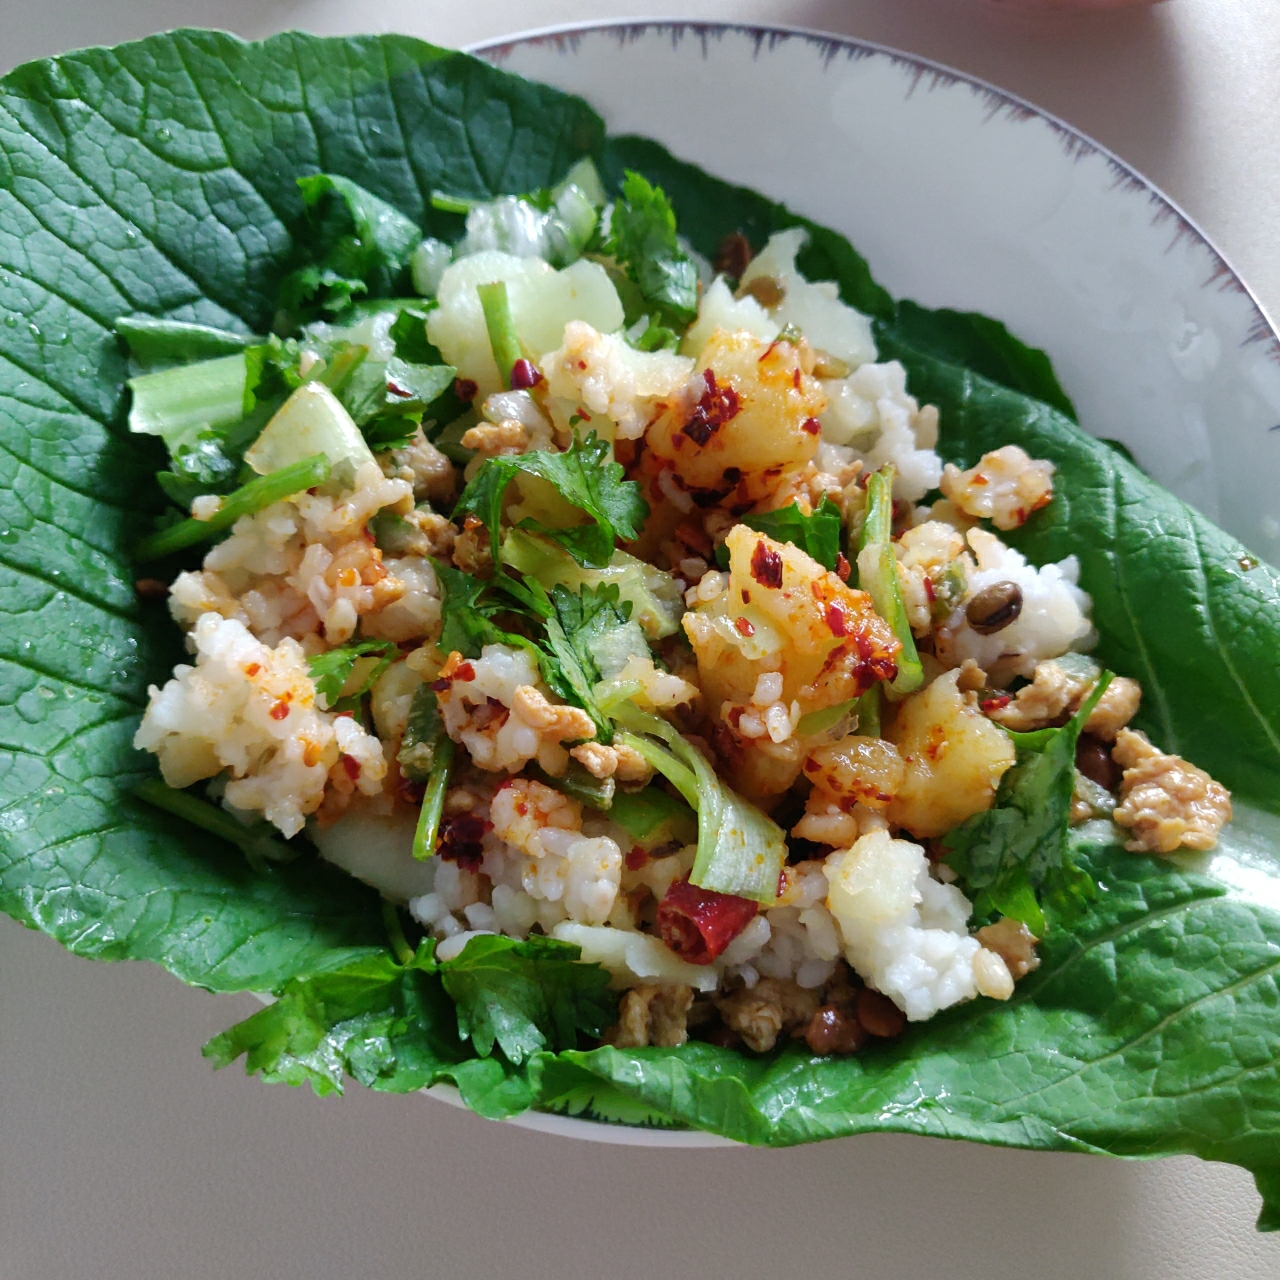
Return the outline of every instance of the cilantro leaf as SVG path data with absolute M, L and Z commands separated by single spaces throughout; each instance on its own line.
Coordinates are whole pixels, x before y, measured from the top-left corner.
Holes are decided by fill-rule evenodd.
M 592 689 L 602 676 L 595 647 L 604 636 L 625 625 L 631 614 L 631 601 L 620 601 L 620 590 L 617 584 L 608 584 L 594 588 L 585 584 L 576 595 L 558 583 L 553 587 L 550 598 L 554 611 L 545 621 L 547 648 L 558 664 L 568 691 L 568 697 L 586 710 L 596 724 L 598 740 L 606 744 L 612 741 L 612 723 L 596 704 Z
M 410 256 L 422 236 L 419 226 L 394 207 L 344 176 L 321 173 L 296 179 L 307 213 L 307 232 L 296 239 L 306 257 L 280 284 L 279 308 L 293 322 L 321 313 L 336 315 L 347 309 L 357 296 L 389 296 L 397 291 Z
M 339 647 L 313 657 L 309 662 L 309 671 L 318 694 L 324 698 L 329 710 L 351 710 L 391 664 L 398 647 L 391 641 L 370 640 Z M 380 660 L 372 666 L 354 692 L 344 698 L 341 692 L 352 675 L 358 660 L 377 654 Z
M 602 568 L 608 564 L 618 539 L 635 539 L 649 511 L 638 483 L 625 480 L 622 465 L 613 460 L 611 446 L 593 432 L 584 440 L 575 440 L 565 452 L 536 451 L 525 454 L 488 459 L 466 487 L 455 508 L 454 519 L 472 513 L 489 528 L 494 558 L 499 559 L 499 532 L 504 494 L 510 481 L 519 473 L 538 476 L 551 484 L 564 499 L 589 515 L 591 523 L 566 529 L 547 529 L 530 520 L 526 525 L 558 541 L 584 567 Z
M 842 523 L 839 507 L 825 494 L 821 503 L 811 514 L 805 515 L 795 503 L 773 511 L 742 517 L 741 522 L 754 530 L 765 534 L 775 540 L 797 546 L 829 571 L 835 571 L 839 554 Z M 717 564 L 722 568 L 728 567 L 728 548 L 722 543 L 716 550 Z
M 579 1030 L 596 1037 L 617 1018 L 617 996 L 609 991 L 610 974 L 598 965 L 579 963 L 580 947 L 535 934 L 524 941 L 497 935 L 482 935 L 472 938 L 459 956 L 440 965 L 445 990 L 456 1002 L 459 1035 L 471 1041 L 480 1055 L 491 1056 L 495 1042 L 509 1061 L 515 1064 L 544 1049 L 575 1049 Z
M 1071 720 L 1060 728 L 1029 734 L 1011 734 L 1018 749 L 1018 761 L 1003 775 L 994 808 L 975 815 L 943 837 L 944 860 L 962 877 L 971 893 L 976 891 L 975 914 L 981 917 L 995 911 L 1025 923 L 1038 937 L 1045 934 L 1044 906 L 1065 920 L 1078 913 L 1081 899 L 1091 897 L 1095 890 L 1091 878 L 1073 864 L 1068 847 L 1069 816 L 1075 779 L 1075 751 L 1080 732 L 1112 677 L 1105 672 Z
M 623 179 L 620 199 L 613 207 L 606 249 L 639 287 L 644 299 L 661 314 L 662 318 L 683 329 L 696 318 L 698 303 L 698 277 L 694 264 L 678 244 L 675 212 L 664 192 L 635 171 L 627 170 Z
M 457 651 L 467 658 L 479 657 L 483 645 L 507 641 L 507 634 L 492 621 L 493 615 L 507 606 L 491 597 L 490 582 L 472 576 L 434 559 L 433 564 L 441 591 L 441 605 L 443 625 L 438 647 L 445 653 Z

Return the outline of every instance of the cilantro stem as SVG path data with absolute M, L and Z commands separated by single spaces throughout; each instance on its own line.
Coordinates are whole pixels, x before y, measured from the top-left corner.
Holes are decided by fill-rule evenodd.
M 253 514 L 279 501 L 327 481 L 332 470 L 324 453 L 315 455 L 257 478 L 229 494 L 216 514 L 208 520 L 188 519 L 151 535 L 141 541 L 135 549 L 134 558 L 139 561 L 154 560 L 209 539 L 230 526 L 243 515 Z
M 412 849 L 414 858 L 422 862 L 432 856 L 435 851 L 448 781 L 455 753 L 455 743 L 442 732 L 433 745 L 432 761 L 424 793 L 422 805 L 415 833 Z
M 917 652 L 902 596 L 896 557 L 892 543 L 892 491 L 895 469 L 887 466 L 869 476 L 867 487 L 867 505 L 857 560 L 859 585 L 871 595 L 875 610 L 890 626 L 901 647 L 897 662 L 899 672 L 889 687 L 895 695 L 904 696 L 918 688 L 923 680 L 923 668 Z
M 240 849 L 255 871 L 264 872 L 266 862 L 288 862 L 297 856 L 297 851 L 270 836 L 257 833 L 223 810 L 187 792 L 171 788 L 157 778 L 144 779 L 135 789 L 135 794 L 146 803 L 168 812 L 226 840 Z
M 407 942 L 400 920 L 397 906 L 384 898 L 381 905 L 382 916 L 390 947 L 398 963 L 402 965 L 408 965 L 414 958 L 414 952 Z
M 430 198 L 431 207 L 439 211 L 465 215 L 474 207 L 482 201 L 452 195 L 441 190 L 432 190 Z
M 512 369 L 517 360 L 523 358 L 523 351 L 514 326 L 506 282 L 497 281 L 477 286 L 494 358 L 505 387 L 510 389 Z

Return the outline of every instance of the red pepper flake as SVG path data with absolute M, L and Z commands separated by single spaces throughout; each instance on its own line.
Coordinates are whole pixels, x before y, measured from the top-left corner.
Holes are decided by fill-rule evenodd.
M 413 394 L 411 390 L 389 379 L 386 384 L 387 394 L 403 399 L 411 398 Z
M 838 552 L 836 560 L 836 566 L 835 571 L 838 577 L 846 584 L 849 580 L 852 572 L 850 563 L 846 557 L 842 552 Z
M 746 618 L 740 616 L 734 619 L 734 625 L 736 630 L 745 637 L 753 636 L 755 631 L 754 625 Z
M 628 869 L 634 871 L 638 870 L 644 866 L 647 862 L 649 857 L 648 853 L 641 847 L 637 845 L 632 848 L 627 854 L 625 858 L 625 864 Z
M 821 425 L 817 418 L 809 417 L 801 425 L 804 432 L 813 435 L 819 435 L 821 431 Z
M 930 577 L 926 575 L 923 580 L 924 588 L 927 599 L 931 603 L 935 602 L 937 597 L 933 583 Z
M 469 682 L 475 680 L 475 673 L 473 665 L 469 661 L 465 661 L 458 665 L 453 674 L 453 679 L 465 682 Z
M 245 667 L 245 675 L 251 678 L 255 677 L 262 669 L 261 664 L 254 662 Z
M 770 547 L 762 540 L 757 543 L 752 555 L 750 566 L 752 578 L 762 586 L 773 589 L 781 589 L 783 576 L 783 567 L 781 554 Z
M 438 694 L 445 694 L 450 691 L 452 683 L 452 678 L 442 677 L 432 682 L 430 688 Z
M 793 385 L 795 390 L 800 390 L 801 386 L 801 380 L 802 376 L 800 368 L 798 366 L 793 372 Z
M 511 390 L 527 390 L 540 384 L 543 380 L 543 376 L 533 363 L 524 357 L 515 361 L 512 367 L 510 378 Z
M 721 387 L 717 385 L 715 374 L 710 368 L 703 373 L 705 390 L 688 422 L 681 428 L 682 432 L 700 446 L 705 445 L 720 427 L 737 415 L 740 409 L 740 399 L 736 390 L 730 386 Z
M 473 401 L 478 393 L 479 388 L 476 382 L 470 379 L 457 378 L 454 384 L 455 393 L 460 400 L 467 402 Z
M 350 718 L 354 719 L 354 713 L 350 710 L 344 710 L 336 713 L 334 718 Z
M 280 698 L 271 708 L 269 712 L 270 717 L 276 721 L 281 721 L 288 717 L 289 711 L 289 702 L 288 698 Z
M 659 905 L 656 918 L 659 935 L 669 949 L 689 963 L 710 964 L 749 923 L 757 914 L 758 904 L 753 901 L 700 888 L 686 879 L 672 883 Z
M 354 781 L 358 780 L 361 770 L 361 766 L 359 761 L 349 754 L 344 753 L 342 757 L 342 764 L 345 772 L 350 780 Z
M 437 851 L 442 859 L 455 862 L 465 869 L 475 872 L 479 870 L 483 856 L 483 837 L 492 827 L 492 823 L 471 812 L 443 816 L 440 824 Z
M 749 591 L 746 589 L 742 589 L 740 594 L 743 604 L 749 604 L 751 599 Z
M 848 617 L 844 610 L 837 604 L 833 602 L 827 606 L 825 618 L 826 623 L 832 634 L 838 637 L 843 637 L 848 634 Z
M 980 702 L 980 707 L 983 712 L 988 714 L 1001 709 L 1010 704 L 1013 700 L 1012 696 L 1007 694 L 1002 694 L 985 699 Z
M 972 478 L 969 483 L 976 486 L 986 486 L 989 482 L 988 477 L 980 473 Z

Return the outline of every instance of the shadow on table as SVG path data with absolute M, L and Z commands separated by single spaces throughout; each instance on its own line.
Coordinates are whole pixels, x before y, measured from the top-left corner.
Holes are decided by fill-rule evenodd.
M 989 81 L 1068 121 L 1135 165 L 1159 185 L 1170 185 L 1177 166 L 1186 102 L 1184 71 L 1168 5 L 1097 13 L 1018 14 L 981 0 L 797 0 L 780 20 L 854 36 L 918 53 Z

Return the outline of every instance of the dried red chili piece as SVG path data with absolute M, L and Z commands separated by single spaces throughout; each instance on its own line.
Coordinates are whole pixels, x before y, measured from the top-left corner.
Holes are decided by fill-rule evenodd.
M 718 387 L 714 373 L 710 368 L 703 373 L 705 390 L 688 422 L 682 427 L 682 433 L 699 445 L 705 445 L 716 431 L 726 422 L 732 419 L 740 411 L 740 397 L 732 386 Z
M 750 565 L 752 577 L 762 586 L 773 589 L 782 588 L 783 566 L 781 554 L 769 547 L 767 543 L 762 540 L 757 543 L 752 555 Z
M 437 846 L 437 852 L 442 859 L 455 862 L 466 870 L 478 872 L 483 856 L 483 837 L 492 827 L 492 823 L 473 813 L 465 812 L 459 814 L 447 815 L 441 820 Z
M 460 400 L 467 402 L 474 400 L 479 390 L 477 383 L 470 379 L 457 378 L 454 384 L 455 393 Z
M 668 948 L 687 962 L 697 964 L 710 964 L 750 922 L 758 912 L 758 904 L 754 901 L 701 888 L 684 879 L 673 883 L 659 904 L 656 918 L 659 935 Z

